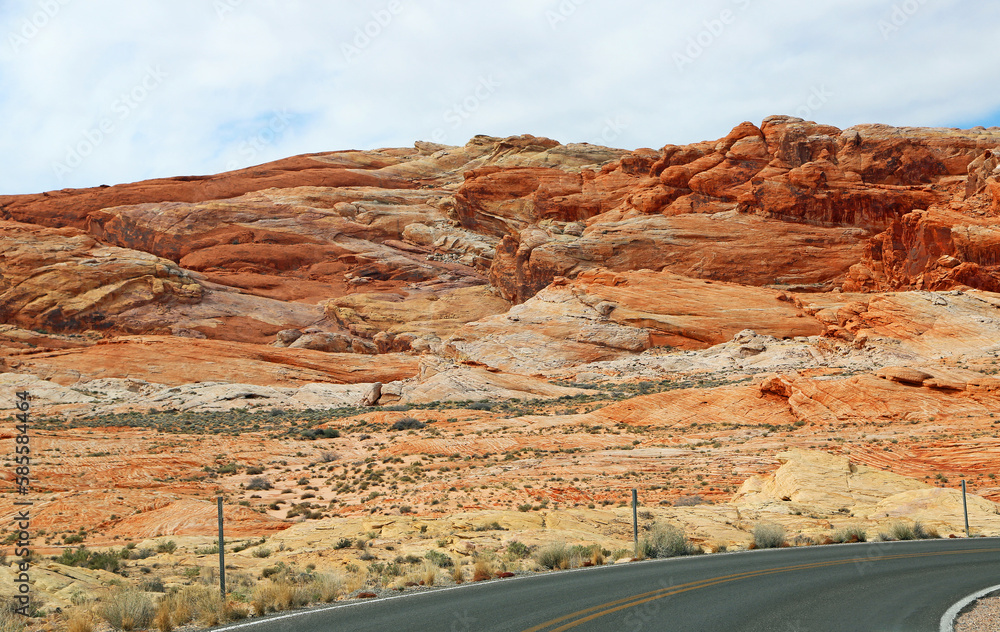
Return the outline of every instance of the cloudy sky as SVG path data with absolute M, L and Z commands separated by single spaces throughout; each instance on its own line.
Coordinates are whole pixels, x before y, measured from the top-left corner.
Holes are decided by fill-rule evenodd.
M 214 173 L 307 152 L 411 145 L 416 139 L 461 145 L 476 133 L 500 136 L 529 133 L 568 142 L 591 142 L 627 149 L 718 138 L 744 119 L 757 123 L 770 114 L 792 114 L 842 127 L 863 123 L 964 127 L 1000 125 L 1000 3 L 951 0 L 699 0 L 501 0 L 0 0 L 0 194 L 113 184 L 155 177 Z

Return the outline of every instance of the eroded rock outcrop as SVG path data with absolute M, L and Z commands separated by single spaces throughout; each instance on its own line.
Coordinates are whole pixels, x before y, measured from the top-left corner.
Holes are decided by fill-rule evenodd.
M 120 315 L 152 304 L 167 309 L 172 305 L 197 303 L 202 299 L 203 287 L 187 272 L 169 260 L 135 250 L 104 246 L 76 228 L 50 229 L 17 222 L 0 221 L 0 261 L 4 262 L 0 275 L 0 320 L 26 328 L 62 332 L 121 329 Z
M 719 141 L 680 146 L 668 145 L 657 152 L 643 148 L 596 169 L 583 169 L 576 173 L 539 169 L 499 169 L 471 170 L 455 197 L 457 214 L 465 227 L 477 227 L 502 238 L 490 277 L 511 301 L 524 301 L 557 276 L 571 276 L 590 267 L 592 260 L 630 259 L 615 269 L 663 268 L 683 253 L 685 243 L 660 239 L 651 248 L 641 225 L 626 240 L 594 257 L 585 244 L 575 244 L 565 252 L 559 252 L 565 223 L 586 222 L 589 226 L 583 237 L 645 215 L 683 216 L 691 214 L 715 215 L 732 210 L 766 219 L 768 229 L 780 235 L 790 231 L 788 223 L 804 224 L 819 233 L 818 226 L 851 230 L 840 243 L 820 246 L 827 252 L 839 250 L 844 258 L 857 257 L 857 247 L 873 232 L 884 230 L 915 209 L 923 210 L 951 200 L 953 180 L 967 173 L 972 163 L 1000 138 L 1000 133 L 865 125 L 843 130 L 790 117 L 778 116 L 767 118 L 760 127 L 744 122 Z M 748 275 L 731 268 L 727 277 L 710 268 L 692 271 L 698 276 L 758 285 L 772 283 L 787 266 L 775 262 L 767 274 Z M 958 275 L 979 287 L 986 277 L 964 270 Z M 708 229 L 701 240 L 707 243 L 729 240 L 722 234 Z M 977 174 L 992 164 L 988 159 L 972 169 Z M 941 282 L 952 287 L 956 282 L 950 278 Z M 976 175 L 986 184 L 990 176 Z

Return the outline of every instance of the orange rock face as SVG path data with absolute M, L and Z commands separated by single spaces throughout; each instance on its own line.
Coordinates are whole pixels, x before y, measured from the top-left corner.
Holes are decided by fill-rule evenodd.
M 812 481 L 807 494 L 786 474 L 760 479 L 733 500 L 743 480 L 775 469 L 778 454 L 792 447 L 849 456 L 852 462 L 919 479 L 917 503 L 933 503 L 930 485 L 967 476 L 983 497 L 1000 498 L 995 469 L 1000 327 L 999 129 L 952 130 L 861 125 L 846 130 L 779 115 L 739 125 L 719 140 L 629 151 L 529 136 L 474 138 L 462 148 L 416 142 L 415 147 L 313 154 L 230 173 L 0 199 L 0 386 L 31 392 L 41 418 L 39 478 L 47 495 L 38 523 L 51 533 L 98 524 L 102 539 L 210 536 L 214 493 L 240 500 L 226 516 L 239 536 L 272 535 L 295 521 L 449 515 L 457 511 L 505 510 L 546 525 L 564 519 L 555 506 L 597 511 L 639 487 L 648 506 L 673 512 L 709 500 L 720 504 L 687 514 L 693 527 L 733 542 L 746 535 L 738 511 L 795 525 L 834 502 Z M 806 526 L 824 534 L 841 518 L 825 515 Z M 804 457 L 796 467 L 819 472 L 823 457 Z M 886 496 L 871 512 L 898 515 Z M 261 471 L 273 487 L 250 478 Z M 14 510 L 9 493 L 0 511 Z
M 742 261 L 754 261 L 753 252 L 740 257 L 744 246 L 725 233 L 724 221 L 686 233 L 680 238 L 648 232 L 642 223 L 629 230 L 628 221 L 642 215 L 684 216 L 690 214 L 715 215 L 728 210 L 768 219 L 763 229 L 778 239 L 804 225 L 817 233 L 816 247 L 827 253 L 837 250 L 845 259 L 855 259 L 869 231 L 883 230 L 911 211 L 951 201 L 951 178 L 966 173 L 971 163 L 1000 141 L 1000 134 L 863 125 L 846 130 L 786 117 L 769 117 L 760 128 L 744 122 L 723 139 L 680 147 L 668 145 L 658 153 L 642 149 L 599 168 L 568 175 L 539 169 L 491 169 L 470 171 L 455 197 L 458 216 L 466 227 L 480 227 L 503 237 L 490 278 L 510 300 L 523 301 L 557 276 L 571 276 L 598 263 L 617 269 L 672 267 L 690 246 L 686 238 L 701 245 L 726 243 Z M 745 273 L 728 265 L 728 275 L 715 268 L 689 269 L 684 273 L 756 285 L 775 284 L 788 262 L 774 260 L 766 271 Z M 596 254 L 585 243 L 561 253 L 552 233 L 565 235 L 568 222 L 573 236 L 580 236 L 573 223 L 586 222 L 583 239 L 600 232 L 608 248 Z M 819 230 L 818 226 L 857 230 L 835 244 Z M 843 281 L 844 267 L 825 267 L 836 274 L 820 281 L 827 289 Z M 775 244 L 774 252 L 790 252 L 793 244 Z M 663 228 L 683 231 L 686 225 L 664 222 Z M 613 231 L 623 235 L 616 241 L 605 238 Z M 962 278 L 976 277 L 967 271 Z
M 235 342 L 163 336 L 133 337 L 124 336 L 88 347 L 17 356 L 17 367 L 21 372 L 46 375 L 53 382 L 70 385 L 82 381 L 107 378 L 130 378 L 171 385 L 213 381 L 290 386 L 312 383 L 390 382 L 412 377 L 418 372 L 418 359 L 410 355 L 380 355 L 326 353 L 307 349 L 283 349 Z
M 350 152 L 324 156 L 299 156 L 236 171 L 210 176 L 177 177 L 81 190 L 67 189 L 33 195 L 0 196 L 0 217 L 55 227 L 74 226 L 82 228 L 91 212 L 105 208 L 151 202 L 198 202 L 236 197 L 245 193 L 272 187 L 320 186 L 327 187 L 358 186 L 376 186 L 384 188 L 409 188 L 413 185 L 399 179 L 356 170 L 383 167 L 399 161 L 388 158 L 382 161 L 366 161 L 359 163 Z M 346 153 L 345 160 L 335 160 Z

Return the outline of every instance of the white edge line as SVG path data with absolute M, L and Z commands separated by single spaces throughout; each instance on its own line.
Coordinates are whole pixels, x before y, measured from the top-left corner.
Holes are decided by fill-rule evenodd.
M 945 613 L 940 620 L 940 632 L 953 632 L 954 628 L 954 623 L 962 609 L 974 601 L 993 592 L 1000 591 L 1000 585 L 996 585 L 981 590 L 966 597 L 952 605 Z

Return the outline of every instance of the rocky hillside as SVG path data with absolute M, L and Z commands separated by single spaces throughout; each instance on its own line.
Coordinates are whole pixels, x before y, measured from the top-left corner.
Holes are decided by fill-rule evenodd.
M 743 122 L 719 140 L 630 151 L 533 137 L 475 137 L 462 148 L 418 142 L 415 147 L 311 154 L 229 173 L 0 198 L 0 383 L 32 392 L 36 415 L 48 418 L 40 439 L 58 458 L 38 464 L 42 519 L 53 535 L 97 524 L 92 541 L 212 533 L 184 519 L 195 501 L 222 492 L 256 510 L 240 516 L 240 534 L 267 535 L 293 523 L 414 513 L 432 521 L 462 510 L 542 512 L 618 504 L 634 486 L 655 507 L 716 503 L 669 514 L 706 541 L 736 543 L 760 515 L 804 533 L 834 527 L 831 516 L 872 522 L 915 515 L 945 531 L 958 532 L 953 500 L 932 491 L 969 478 L 974 494 L 1000 500 L 995 468 L 1000 329 L 1000 128 L 962 130 L 862 125 L 846 129 L 774 115 L 758 125 Z M 365 459 L 407 466 L 407 480 L 355 482 Z M 314 489 L 304 515 L 278 503 L 279 487 Z M 248 468 L 269 477 L 273 493 L 250 494 Z M 582 516 L 592 534 L 619 518 Z M 404 433 L 391 429 L 410 415 L 423 426 Z M 304 469 L 323 463 L 325 474 L 301 484 Z M 61 474 L 71 451 L 83 478 Z M 828 488 L 816 481 L 827 475 L 844 481 Z M 0 512 L 13 511 L 10 497 L 0 499 Z M 81 501 L 91 513 L 67 511 Z

